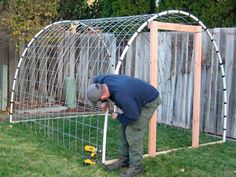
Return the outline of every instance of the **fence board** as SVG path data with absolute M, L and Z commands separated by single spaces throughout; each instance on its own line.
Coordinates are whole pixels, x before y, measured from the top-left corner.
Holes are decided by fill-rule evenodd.
M 7 85 L 8 87 L 7 81 L 8 83 L 8 70 L 7 72 L 8 66 L 6 65 L 0 65 L 0 111 L 6 111 L 7 109 L 7 92 L 8 88 Z

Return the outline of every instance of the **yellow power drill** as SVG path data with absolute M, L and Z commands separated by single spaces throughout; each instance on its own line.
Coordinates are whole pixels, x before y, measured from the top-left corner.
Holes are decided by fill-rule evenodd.
M 90 152 L 90 157 L 84 160 L 83 164 L 86 165 L 94 165 L 97 163 L 92 159 L 94 159 L 96 155 L 99 151 L 95 147 L 90 145 L 86 145 L 84 148 L 86 152 Z

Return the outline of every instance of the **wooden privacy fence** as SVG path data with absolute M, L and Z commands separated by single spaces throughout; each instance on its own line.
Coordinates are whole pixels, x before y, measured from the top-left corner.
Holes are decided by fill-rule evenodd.
M 162 99 L 162 106 L 159 111 L 158 121 L 164 123 L 181 127 L 190 128 L 192 119 L 193 91 L 193 35 L 189 33 L 159 32 L 159 40 L 160 48 L 159 53 L 158 74 L 159 78 L 158 88 L 160 91 Z M 219 67 L 216 55 L 214 52 L 211 41 L 206 35 L 203 35 L 202 59 L 201 96 L 201 129 L 207 132 L 218 134 L 222 133 L 223 110 L 222 101 L 223 97 L 221 75 L 219 71 Z M 236 139 L 236 111 L 235 107 L 236 101 L 235 89 L 236 61 L 236 28 L 218 28 L 211 31 L 219 47 L 225 66 L 227 81 L 229 110 L 228 113 L 228 127 L 227 135 Z M 149 33 L 141 33 L 130 47 L 127 54 L 121 69 L 122 74 L 130 75 L 141 78 L 147 81 L 149 80 Z M 73 45 L 69 51 L 67 57 L 80 57 L 81 59 L 73 69 L 76 74 L 89 71 L 84 69 L 89 64 L 85 62 L 88 54 L 85 46 L 82 50 L 73 51 Z M 70 76 L 71 69 L 68 69 L 73 63 L 54 62 L 50 56 L 54 51 L 60 56 L 60 49 L 53 49 L 45 54 L 51 67 L 56 67 L 55 64 L 64 66 L 59 66 L 61 71 L 57 77 L 58 80 L 62 79 L 63 75 Z M 2 64 L 8 64 L 9 72 L 8 80 L 9 82 L 9 88 L 8 97 L 11 90 L 11 86 L 17 58 L 8 54 L 9 58 Z M 48 94 L 49 89 L 56 95 L 63 96 L 63 85 L 60 86 L 61 90 L 53 90 L 53 85 L 50 89 L 39 85 L 38 89 L 44 90 L 44 96 L 50 98 Z M 104 63 L 114 65 L 115 61 L 118 57 L 121 51 L 116 51 L 114 42 L 114 47 L 109 48 L 113 59 Z M 44 69 L 38 77 L 44 79 L 50 79 L 50 75 L 54 74 L 53 69 L 48 68 L 53 72 L 47 74 Z M 108 34 L 104 34 L 105 42 L 114 41 L 115 36 Z M 21 86 L 29 89 L 33 89 L 31 83 Z M 40 68 L 44 63 L 30 63 Z M 99 40 L 93 39 L 95 45 L 102 45 Z M 10 50 L 0 50 L 0 56 L 7 55 L 3 52 Z M 107 55 L 105 51 L 99 54 L 101 58 Z M 80 91 L 87 89 L 80 83 Z M 71 41 L 66 41 L 65 35 L 65 45 L 67 42 L 69 47 Z M 85 80 L 82 82 L 86 83 L 89 82 Z M 12 48 L 12 44 L 7 46 Z M 36 57 L 32 53 L 32 57 Z M 2 42 L 1 46 L 5 45 Z M 96 53 L 91 54 L 96 56 Z M 4 59 L 1 56 L 0 60 Z M 72 53 L 76 56 L 71 55 Z M 31 77 L 36 77 L 32 75 Z
M 158 55 L 159 57 L 158 62 L 158 75 L 159 79 L 158 88 L 160 90 L 162 99 L 162 105 L 159 110 L 158 121 L 164 123 L 177 126 L 179 127 L 190 128 L 192 123 L 193 89 L 194 60 L 193 59 L 193 35 L 188 33 L 159 32 L 159 41 L 160 47 Z M 200 127 L 203 131 L 215 134 L 222 134 L 223 130 L 223 92 L 222 77 L 215 51 L 213 49 L 212 43 L 206 34 L 203 34 L 202 56 L 201 87 L 201 122 Z M 235 41 L 236 35 L 236 28 L 225 28 L 223 29 L 215 29 L 211 30 L 218 46 L 219 46 L 225 67 L 228 96 L 227 101 L 229 106 L 227 136 L 229 137 L 236 138 L 236 124 L 235 105 L 236 101 L 235 90 L 236 54 L 236 45 Z M 149 63 L 149 40 L 144 40 L 148 38 L 150 33 L 139 35 L 139 36 L 128 52 L 126 62 L 123 67 L 123 73 L 130 74 L 133 72 L 134 77 L 139 77 L 145 80 L 148 80 Z M 136 66 L 134 71 L 129 70 L 130 66 Z

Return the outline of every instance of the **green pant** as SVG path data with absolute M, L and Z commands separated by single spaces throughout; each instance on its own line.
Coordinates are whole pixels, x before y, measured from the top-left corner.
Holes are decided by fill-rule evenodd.
M 160 97 L 157 98 L 157 99 L 152 102 L 145 105 L 142 109 L 141 115 L 137 121 L 131 124 L 125 125 L 121 124 L 120 127 L 120 137 L 119 135 L 120 143 L 120 147 L 119 145 L 120 150 L 120 154 L 124 159 L 128 161 L 129 159 L 129 163 L 134 166 L 140 166 L 143 154 L 143 143 L 144 135 L 145 131 L 148 126 L 149 121 L 157 107 L 160 103 Z

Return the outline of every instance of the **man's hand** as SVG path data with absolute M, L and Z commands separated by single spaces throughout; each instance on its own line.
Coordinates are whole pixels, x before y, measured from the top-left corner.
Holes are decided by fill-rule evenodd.
M 117 112 L 113 112 L 111 115 L 112 119 L 115 120 L 117 119 L 118 113 Z
M 100 108 L 104 111 L 106 111 L 108 108 L 108 102 L 103 102 L 102 104 L 101 102 Z

